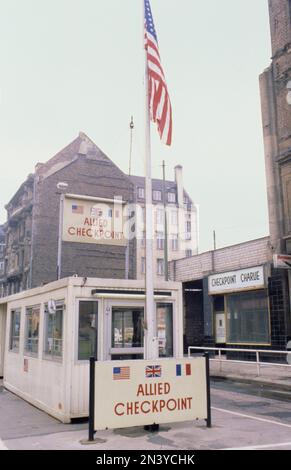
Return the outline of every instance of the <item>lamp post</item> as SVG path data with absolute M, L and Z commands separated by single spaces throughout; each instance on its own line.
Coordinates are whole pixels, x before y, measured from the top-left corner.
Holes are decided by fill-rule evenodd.
M 58 241 L 58 245 L 57 266 L 57 279 L 59 280 L 61 277 L 61 269 L 62 247 L 62 240 L 63 222 L 64 202 L 65 192 L 68 188 L 68 184 L 64 182 L 61 182 L 57 183 L 57 189 L 61 192 L 60 197 L 59 218 L 59 224 Z

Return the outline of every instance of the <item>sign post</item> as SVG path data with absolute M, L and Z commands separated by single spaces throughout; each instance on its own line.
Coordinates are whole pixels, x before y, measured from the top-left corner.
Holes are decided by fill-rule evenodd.
M 89 443 L 94 441 L 94 436 L 95 432 L 94 427 L 94 421 L 95 399 L 95 361 L 96 361 L 95 357 L 90 357 L 89 382 L 89 432 L 88 439 Z

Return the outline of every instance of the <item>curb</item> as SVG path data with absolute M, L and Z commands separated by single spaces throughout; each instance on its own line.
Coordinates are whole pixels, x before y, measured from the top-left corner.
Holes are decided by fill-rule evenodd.
M 276 382 L 273 382 L 255 379 L 251 378 L 247 378 L 238 376 L 231 376 L 215 375 L 211 375 L 210 378 L 216 380 L 220 380 L 234 382 L 244 383 L 254 385 L 256 385 L 262 388 L 269 389 L 273 391 L 280 392 L 289 392 L 290 396 L 290 400 L 291 398 L 291 384 L 284 384 Z

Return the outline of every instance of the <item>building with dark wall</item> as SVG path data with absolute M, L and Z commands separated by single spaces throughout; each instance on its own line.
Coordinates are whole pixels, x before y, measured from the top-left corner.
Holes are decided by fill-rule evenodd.
M 272 64 L 260 75 L 260 81 L 262 116 L 265 151 L 265 159 L 269 216 L 270 241 L 273 254 L 291 254 L 291 0 L 269 0 L 269 5 L 272 51 Z M 272 268 L 272 280 L 270 289 L 278 294 L 276 305 L 280 307 L 285 316 L 284 322 L 288 327 L 287 336 L 291 337 L 290 304 L 291 276 L 287 270 Z
M 284 350 L 287 344 L 290 324 L 290 318 L 286 314 L 284 306 L 284 293 L 281 280 L 280 273 L 273 269 L 272 249 L 269 237 L 254 240 L 174 261 L 170 263 L 171 280 L 182 281 L 184 296 L 184 346 L 186 354 L 188 346 L 225 346 L 231 349 L 239 348 L 254 348 Z
M 116 197 L 122 198 L 125 203 L 132 203 L 134 195 L 133 190 L 133 185 L 129 179 L 85 134 L 81 133 L 75 140 L 46 163 L 36 165 L 35 173 L 29 176 L 6 206 L 8 215 L 7 225 L 6 270 L 6 294 L 11 294 L 31 287 L 35 287 L 55 280 L 57 276 L 58 233 L 59 227 L 60 193 L 57 188 L 58 183 L 64 182 L 68 185 L 66 192 L 72 194 L 112 200 Z M 126 278 L 126 247 L 122 246 L 62 242 L 62 268 L 61 277 L 67 277 L 75 274 L 86 277 L 115 278 Z M 128 270 L 128 278 L 135 278 L 135 244 L 134 240 L 129 243 Z
M 4 225 L 0 225 L 0 297 L 2 297 L 4 293 L 5 277 L 5 227 Z

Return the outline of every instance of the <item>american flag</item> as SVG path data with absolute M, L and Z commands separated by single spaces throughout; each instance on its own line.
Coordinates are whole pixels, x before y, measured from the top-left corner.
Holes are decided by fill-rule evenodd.
M 84 212 L 84 207 L 79 205 L 74 204 L 73 206 L 72 204 L 72 213 L 77 214 L 83 214 Z
M 147 366 L 145 372 L 146 377 L 149 378 L 161 377 L 162 373 L 162 369 L 160 365 L 156 365 L 154 366 Z
M 149 0 L 144 0 L 145 4 L 145 48 L 147 52 L 149 99 L 150 117 L 152 121 L 157 123 L 157 125 L 161 140 L 167 145 L 171 145 L 172 139 L 172 109 L 164 74 L 159 53 L 158 42 Z
M 130 367 L 113 367 L 113 380 L 126 380 L 130 379 Z

